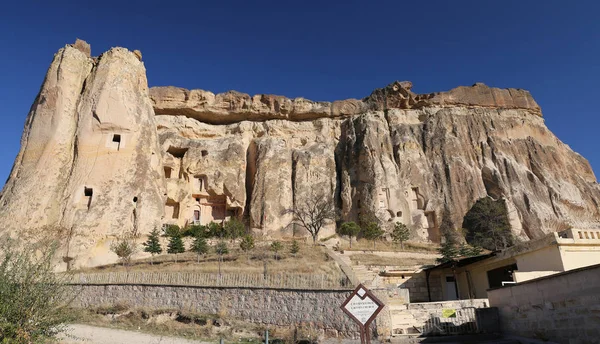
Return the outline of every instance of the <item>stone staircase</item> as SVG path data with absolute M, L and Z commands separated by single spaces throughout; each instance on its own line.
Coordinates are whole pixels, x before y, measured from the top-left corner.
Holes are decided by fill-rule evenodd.
M 385 288 L 379 276 L 379 269 L 368 265 L 354 264 L 350 258 L 351 254 L 343 254 L 333 249 L 333 244 L 326 244 L 324 245 L 328 250 L 329 255 L 339 264 L 342 269 L 355 284 L 361 283 L 369 289 L 374 289 Z
M 373 271 L 366 266 L 362 265 L 353 265 L 349 257 L 344 255 L 345 260 L 346 258 L 348 262 L 356 276 L 357 279 L 367 287 L 371 289 L 377 287 L 378 272 Z

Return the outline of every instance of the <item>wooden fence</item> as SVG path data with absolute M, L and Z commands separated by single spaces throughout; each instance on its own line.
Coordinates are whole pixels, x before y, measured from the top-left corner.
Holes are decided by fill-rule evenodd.
M 353 283 L 343 274 L 309 274 L 287 273 L 265 274 L 255 273 L 212 273 L 182 272 L 133 272 L 82 273 L 75 273 L 68 276 L 67 282 L 73 284 L 115 284 L 185 286 L 214 287 L 278 288 L 287 289 L 314 290 L 326 290 L 353 289 Z

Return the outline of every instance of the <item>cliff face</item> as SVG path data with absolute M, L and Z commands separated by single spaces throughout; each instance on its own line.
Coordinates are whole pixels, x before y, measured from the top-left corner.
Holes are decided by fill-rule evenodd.
M 67 261 L 73 259 L 75 265 L 96 265 L 114 259 L 108 249 L 112 238 L 126 233 L 145 232 L 160 224 L 160 217 L 163 210 L 164 179 L 162 175 L 161 152 L 143 64 L 130 52 L 122 48 L 114 48 L 95 59 L 68 45 L 57 53 L 49 69 L 44 82 L 27 118 L 20 151 L 0 199 L 0 215 L 4 231 L 11 235 L 39 238 L 44 234 L 61 240 L 61 255 Z
M 59 236 L 63 242 L 64 256 L 74 260 L 74 266 L 96 265 L 117 259 L 107 250 L 111 240 L 128 233 L 144 234 L 165 223 L 206 223 L 234 217 L 245 219 L 253 230 L 272 236 L 304 234 L 284 211 L 310 197 L 329 197 L 336 203 L 343 220 L 356 220 L 359 215 L 376 216 L 385 227 L 399 220 L 412 228 L 415 239 L 439 241 L 441 226 L 460 227 L 464 214 L 480 197 L 506 198 L 514 233 L 527 240 L 567 226 L 600 227 L 600 188 L 587 161 L 556 138 L 544 125 L 539 107 L 526 90 L 490 88 L 482 84 L 425 95 L 413 94 L 410 82 L 396 82 L 361 100 L 351 99 L 328 103 L 266 95 L 251 96 L 232 91 L 221 94 L 170 87 L 148 88 L 144 68 L 137 55 L 117 47 L 95 59 L 69 45 L 57 53 L 26 122 L 22 146 L 9 179 L 0 197 L 0 217 L 6 232 L 14 234 L 49 226 L 64 228 Z M 335 227 L 329 226 L 321 235 L 330 235 Z

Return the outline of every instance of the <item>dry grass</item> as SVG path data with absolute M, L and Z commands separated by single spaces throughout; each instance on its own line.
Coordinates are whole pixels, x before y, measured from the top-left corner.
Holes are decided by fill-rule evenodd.
M 350 251 L 371 251 L 394 252 L 412 252 L 435 253 L 437 252 L 438 245 L 429 243 L 411 242 L 404 242 L 404 249 L 401 249 L 400 245 L 385 241 L 376 241 L 374 250 L 373 242 L 364 239 L 360 239 L 357 241 L 353 241 L 351 250 L 347 241 L 342 244 L 342 249 Z
M 222 273 L 263 273 L 265 261 L 267 265 L 268 273 L 286 272 L 291 273 L 339 274 L 340 270 L 337 265 L 327 254 L 324 247 L 299 242 L 300 251 L 295 257 L 289 252 L 290 242 L 283 242 L 284 248 L 279 254 L 279 259 L 274 260 L 274 254 L 269 248 L 270 242 L 257 242 L 256 247 L 249 255 L 239 249 L 239 244 L 228 242 L 230 253 L 223 256 L 223 262 L 221 266 Z M 196 253 L 187 252 L 177 255 L 177 263 L 174 255 L 166 254 L 154 257 L 152 265 L 149 259 L 132 260 L 130 266 L 124 267 L 119 264 L 114 264 L 79 270 L 79 272 L 102 272 L 133 271 L 156 272 L 162 271 L 179 272 L 192 272 L 213 273 L 218 272 L 218 254 L 210 253 L 200 259 L 198 264 Z
M 262 326 L 226 318 L 216 314 L 198 314 L 176 310 L 162 310 L 130 309 L 126 307 L 113 306 L 83 309 L 73 309 L 72 313 L 77 323 L 118 329 L 139 331 L 159 335 L 170 336 L 217 343 L 220 338 L 224 338 L 226 343 L 260 343 L 260 337 L 264 330 Z
M 139 331 L 159 335 L 170 336 L 217 343 L 221 337 L 229 344 L 237 343 L 254 344 L 263 343 L 262 337 L 266 328 L 262 325 L 231 318 L 224 314 L 199 314 L 178 310 L 168 310 L 130 309 L 126 306 L 116 305 L 117 306 L 82 309 L 73 309 L 72 314 L 77 323 L 118 329 Z M 269 325 L 270 341 L 292 343 L 294 336 L 294 328 L 290 326 L 279 326 Z M 314 330 L 310 324 L 299 324 L 296 328 L 296 338 L 300 340 L 318 337 L 318 331 Z
M 412 257 L 408 258 L 404 258 L 384 257 L 373 254 L 354 254 L 349 256 L 353 264 L 360 265 L 388 266 L 403 266 L 410 267 L 426 265 L 431 265 L 435 264 L 435 259 L 421 258 L 416 258 Z

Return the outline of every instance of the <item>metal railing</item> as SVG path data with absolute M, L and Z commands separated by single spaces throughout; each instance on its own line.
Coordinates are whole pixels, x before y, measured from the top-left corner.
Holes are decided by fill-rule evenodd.
M 460 309 L 446 310 L 440 309 L 437 311 L 430 314 L 430 318 L 422 328 L 421 334 L 426 335 L 452 335 L 477 333 L 477 329 L 475 307 L 469 307 Z
M 351 290 L 355 286 L 346 276 L 339 274 L 315 274 L 281 273 L 266 274 L 256 273 L 209 273 L 187 272 L 140 272 L 132 271 L 127 272 L 85 273 L 74 273 L 67 278 L 67 283 L 74 284 L 99 284 L 103 285 L 118 284 L 147 285 L 214 287 L 266 288 L 296 289 L 307 290 Z

